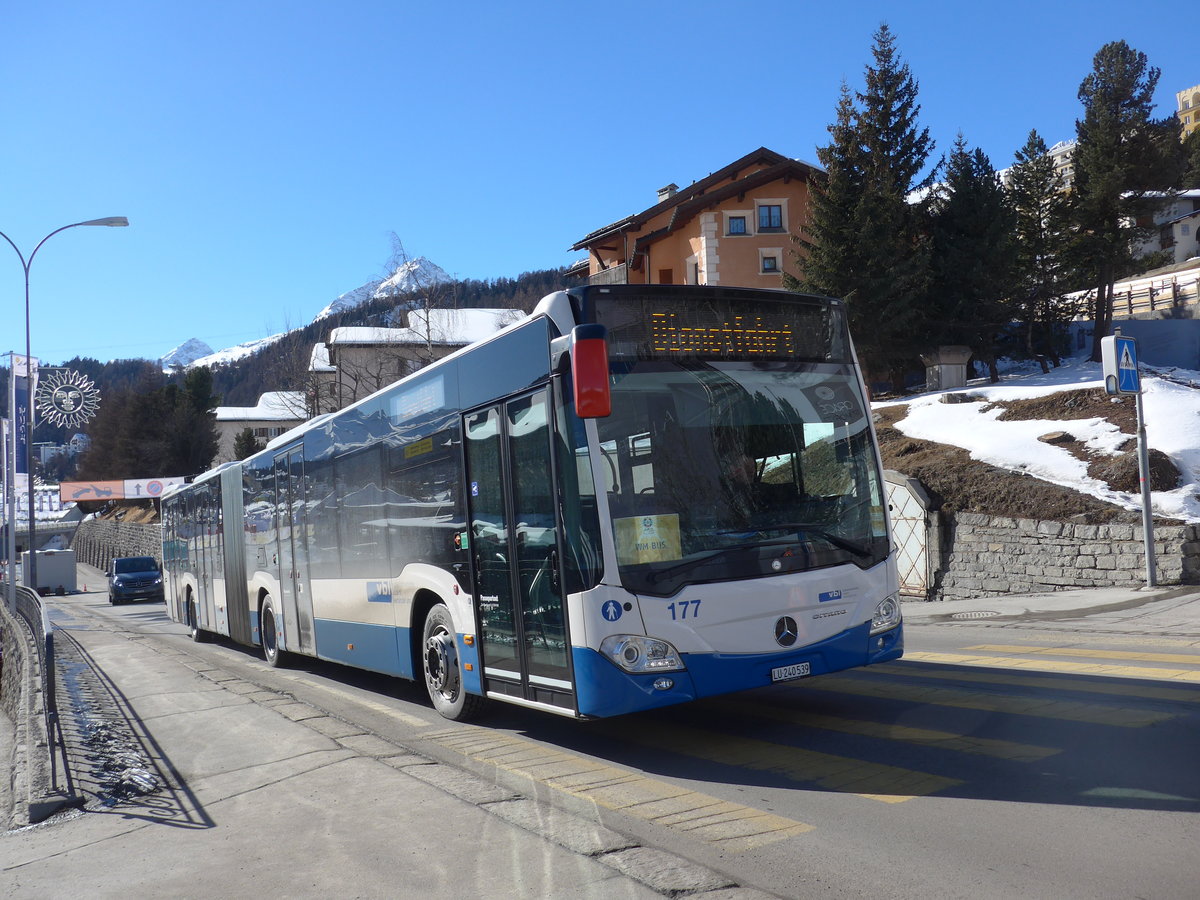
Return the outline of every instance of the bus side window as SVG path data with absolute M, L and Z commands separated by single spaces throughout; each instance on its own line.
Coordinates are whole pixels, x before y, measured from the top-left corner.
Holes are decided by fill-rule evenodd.
M 560 396 L 557 412 L 558 429 L 556 441 L 559 461 L 558 468 L 560 480 L 559 490 L 564 528 L 563 539 L 566 549 L 564 571 L 566 592 L 578 592 L 596 586 L 602 574 L 602 556 L 595 484 L 593 479 L 584 423 L 574 416 L 569 405 L 562 403 Z M 616 485 L 615 445 L 610 445 L 611 449 L 601 448 L 608 463 L 603 467 L 611 481 L 604 486 L 610 493 Z
M 390 450 L 387 482 L 387 518 L 395 570 L 410 562 L 421 562 L 452 569 L 466 560 L 456 557 L 454 538 L 466 529 L 460 486 L 461 472 L 450 450 L 456 444 L 450 431 L 442 431 L 425 440 Z

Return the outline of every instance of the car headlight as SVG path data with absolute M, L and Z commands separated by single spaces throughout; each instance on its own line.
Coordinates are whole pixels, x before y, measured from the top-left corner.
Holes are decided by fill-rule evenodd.
M 611 635 L 602 641 L 600 652 L 627 672 L 638 673 L 680 670 L 684 668 L 677 650 L 668 642 L 650 637 L 635 635 Z
M 902 619 L 901 606 L 898 594 L 893 594 L 883 599 L 877 605 L 872 620 L 870 634 L 872 635 L 889 630 L 899 625 Z

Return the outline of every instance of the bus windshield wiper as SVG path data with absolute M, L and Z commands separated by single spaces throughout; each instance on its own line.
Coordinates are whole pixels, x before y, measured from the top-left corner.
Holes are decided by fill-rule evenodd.
M 811 534 L 838 548 L 842 549 L 861 557 L 869 557 L 872 553 L 871 548 L 865 544 L 842 537 L 833 533 L 816 523 L 804 523 L 787 522 L 776 523 L 743 529 L 721 531 L 716 533 L 725 534 L 747 533 L 753 531 L 760 532 L 778 531 L 780 530 Z M 785 543 L 792 542 L 792 538 L 774 540 L 767 543 Z
M 672 574 L 692 568 L 709 561 L 729 551 L 743 549 L 739 547 L 725 547 L 710 552 L 696 558 L 687 559 L 667 568 L 652 570 L 646 576 L 647 582 L 653 584 Z

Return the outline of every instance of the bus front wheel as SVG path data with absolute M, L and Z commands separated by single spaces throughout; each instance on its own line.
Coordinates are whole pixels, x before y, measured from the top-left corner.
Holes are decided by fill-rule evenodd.
M 437 604 L 430 611 L 425 621 L 423 636 L 423 668 L 427 690 L 435 709 L 445 718 L 458 721 L 465 721 L 477 715 L 482 710 L 483 700 L 480 696 L 468 694 L 463 686 L 452 617 L 448 608 L 443 604 Z

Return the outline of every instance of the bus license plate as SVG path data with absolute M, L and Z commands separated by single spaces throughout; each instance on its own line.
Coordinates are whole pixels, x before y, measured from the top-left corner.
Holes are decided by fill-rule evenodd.
M 771 678 L 772 682 L 786 681 L 808 676 L 810 673 L 810 663 L 806 662 L 771 669 Z

